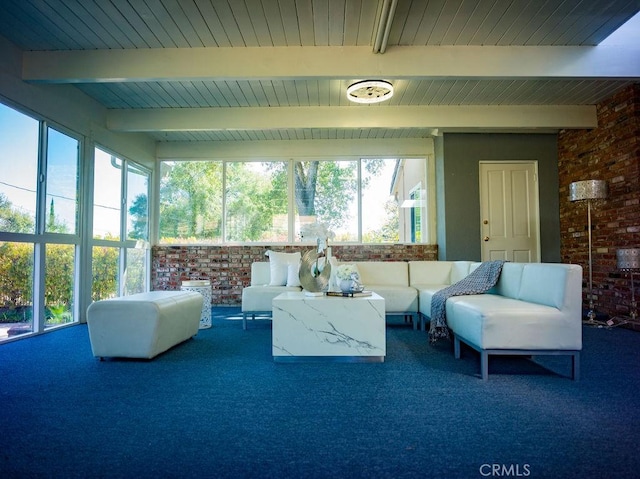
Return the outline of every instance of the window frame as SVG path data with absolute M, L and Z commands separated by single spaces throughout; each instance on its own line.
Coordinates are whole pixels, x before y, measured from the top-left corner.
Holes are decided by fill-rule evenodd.
M 254 157 L 250 158 L 163 158 L 158 160 L 158 172 L 162 171 L 162 164 L 189 161 L 211 161 L 220 163 L 222 167 L 222 217 L 221 240 L 216 242 L 202 241 L 175 241 L 169 242 L 161 241 L 159 228 L 155 228 L 153 236 L 153 244 L 165 246 L 178 246 L 182 245 L 197 246 L 250 245 L 289 244 L 306 244 L 308 241 L 301 241 L 296 234 L 296 223 L 297 219 L 295 202 L 294 177 L 294 165 L 296 161 L 357 161 L 357 240 L 346 242 L 333 241 L 333 244 L 389 244 L 371 242 L 363 243 L 362 198 L 362 163 L 366 160 L 390 160 L 394 159 L 415 160 L 421 160 L 425 162 L 424 175 L 420 182 L 426 186 L 427 192 L 425 200 L 428 204 L 425 210 L 424 227 L 425 231 L 423 240 L 420 244 L 428 244 L 435 239 L 436 232 L 435 217 L 435 190 L 435 162 L 432 154 L 424 155 L 344 155 L 282 157 L 277 156 L 265 158 Z M 288 204 L 288 232 L 286 241 L 278 242 L 248 242 L 226 241 L 226 187 L 227 175 L 226 168 L 227 164 L 238 162 L 287 162 Z M 154 189 L 157 193 L 156 206 L 153 223 L 159 227 L 160 221 L 160 199 L 161 174 L 156 174 Z M 406 241 L 399 243 L 411 244 Z
M 154 175 L 150 169 L 117 153 L 112 149 L 98 143 L 94 143 L 91 161 L 91 192 L 90 199 L 87 203 L 87 208 L 91 210 L 91 217 L 87 229 L 87 252 L 89 259 L 89 266 L 88 271 L 91 285 L 87 293 L 90 299 L 93 291 L 93 275 L 92 271 L 93 257 L 93 251 L 95 247 L 118 248 L 118 268 L 116 293 L 118 297 L 126 294 L 127 253 L 128 249 L 145 249 L 144 266 L 145 271 L 144 284 L 144 291 L 150 291 L 151 269 L 151 249 L 149 240 L 144 241 L 127 238 L 128 231 L 127 222 L 129 217 L 127 212 L 128 206 L 128 176 L 130 164 L 137 172 L 147 172 L 147 195 L 148 201 L 147 218 L 147 237 L 150 238 L 152 234 L 151 227 L 151 215 L 152 190 Z M 120 212 L 118 240 L 95 238 L 93 228 L 95 220 L 93 213 L 95 202 L 95 173 L 96 149 L 114 158 L 121 160 L 120 191 Z
M 82 208 L 84 189 L 83 184 L 84 166 L 83 157 L 86 141 L 84 136 L 58 123 L 31 112 L 0 97 L 3 105 L 38 122 L 38 135 L 36 177 L 35 225 L 33 233 L 19 233 L 0 231 L 0 243 L 25 243 L 33 246 L 32 294 L 32 327 L 30 332 L 2 340 L 4 343 L 78 324 L 82 319 L 81 277 L 82 271 L 82 224 L 83 212 Z M 66 233 L 50 232 L 46 230 L 47 213 L 48 147 L 49 128 L 78 142 L 76 182 L 77 209 L 76 214 L 76 227 L 74 233 Z M 45 297 L 46 289 L 46 265 L 47 245 L 74 245 L 74 260 L 72 304 L 72 321 L 58 325 L 47 326 Z

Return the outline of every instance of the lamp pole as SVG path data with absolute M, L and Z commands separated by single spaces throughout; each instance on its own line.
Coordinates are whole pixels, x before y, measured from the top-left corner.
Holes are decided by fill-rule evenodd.
M 595 308 L 593 298 L 593 270 L 592 243 L 592 231 L 591 208 L 592 200 L 603 199 L 608 196 L 608 186 L 605 180 L 585 180 L 570 183 L 570 202 L 587 200 L 588 232 L 588 257 L 589 279 L 588 287 L 589 289 L 589 310 L 587 313 L 587 319 L 586 324 L 597 325 Z
M 592 234 L 591 211 L 591 199 L 587 199 L 588 221 L 588 252 L 589 274 L 589 310 L 587 314 L 587 322 L 594 325 L 596 316 L 594 303 L 593 299 L 593 295 L 592 262 Z

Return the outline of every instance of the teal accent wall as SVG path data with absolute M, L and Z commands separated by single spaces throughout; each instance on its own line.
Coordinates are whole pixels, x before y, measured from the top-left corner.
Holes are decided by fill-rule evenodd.
M 560 262 L 560 237 L 558 159 L 557 134 L 445 134 L 435 142 L 436 166 L 437 208 L 439 260 L 470 260 L 479 261 L 481 257 L 481 224 L 479 198 L 479 161 L 506 161 L 533 160 L 538 161 L 540 217 L 541 262 Z
M 436 227 L 437 231 L 436 235 L 438 246 L 438 260 L 447 260 L 446 225 L 446 221 L 445 194 L 446 190 L 445 183 L 444 151 L 444 140 L 443 136 L 434 138 L 435 171 L 436 179 L 435 183 L 436 187 L 436 213 L 437 223 Z

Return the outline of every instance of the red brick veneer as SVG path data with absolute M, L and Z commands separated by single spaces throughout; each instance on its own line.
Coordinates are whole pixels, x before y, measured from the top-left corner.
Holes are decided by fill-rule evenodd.
M 592 130 L 561 130 L 558 141 L 560 196 L 561 253 L 563 262 L 582 264 L 584 271 L 584 300 L 587 305 L 588 265 L 588 239 L 586 206 L 568 201 L 570 182 L 588 179 L 606 180 L 609 185 L 609 198 L 595 205 L 592 211 L 593 284 L 597 310 L 608 315 L 627 314 L 631 295 L 628 277 L 616 270 L 616 251 L 620 248 L 640 246 L 640 84 L 635 84 L 619 92 L 597 106 L 598 127 Z M 636 290 L 636 298 L 640 292 Z
M 294 245 L 279 245 L 267 246 L 154 246 L 152 250 L 151 290 L 179 290 L 181 281 L 191 279 L 209 279 L 212 284 L 212 302 L 216 305 L 241 305 L 242 288 L 249 285 L 251 264 L 255 261 L 266 261 L 264 254 L 266 250 L 290 252 L 309 249 Z M 386 261 L 437 260 L 437 245 L 344 245 L 342 246 L 332 246 L 332 254 L 341 260 L 348 261 L 365 261 L 369 260 Z

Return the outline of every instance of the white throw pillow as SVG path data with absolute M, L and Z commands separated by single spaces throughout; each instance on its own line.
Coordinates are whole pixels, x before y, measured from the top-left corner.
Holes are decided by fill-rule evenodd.
M 287 284 L 288 272 L 288 268 L 289 264 L 293 264 L 299 267 L 301 259 L 301 252 L 291 253 L 284 253 L 268 250 L 266 253 L 270 261 L 270 286 L 284 286 Z
M 300 265 L 298 264 L 288 264 L 288 272 L 286 286 L 289 287 L 300 287 L 301 285 L 299 277 L 299 273 Z

